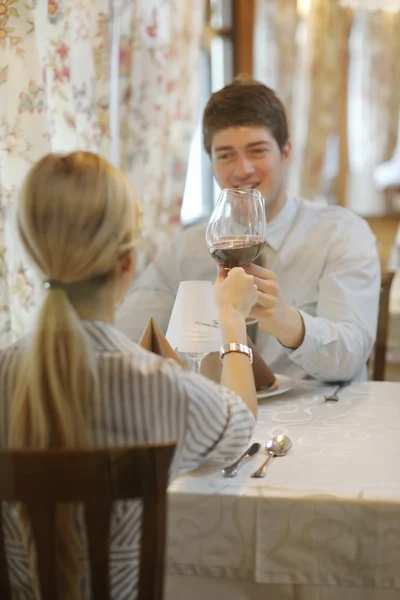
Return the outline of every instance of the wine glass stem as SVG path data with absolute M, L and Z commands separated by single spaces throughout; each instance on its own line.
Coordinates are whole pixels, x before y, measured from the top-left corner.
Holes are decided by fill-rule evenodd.
M 188 353 L 187 356 L 189 358 L 190 362 L 193 367 L 195 372 L 199 373 L 201 372 L 201 368 L 202 360 L 205 358 L 206 354 L 198 353 Z
M 192 359 L 192 363 L 194 367 L 194 371 L 197 373 L 200 373 L 201 371 L 201 367 L 202 359 Z

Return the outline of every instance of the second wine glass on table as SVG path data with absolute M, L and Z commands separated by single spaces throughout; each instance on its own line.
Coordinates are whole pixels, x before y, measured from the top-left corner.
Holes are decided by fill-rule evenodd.
M 267 239 L 267 225 L 264 199 L 258 190 L 250 188 L 237 189 L 223 189 L 220 194 L 216 205 L 210 218 L 206 232 L 206 242 L 210 253 L 214 260 L 229 270 L 236 267 L 249 265 L 257 258 L 265 246 Z

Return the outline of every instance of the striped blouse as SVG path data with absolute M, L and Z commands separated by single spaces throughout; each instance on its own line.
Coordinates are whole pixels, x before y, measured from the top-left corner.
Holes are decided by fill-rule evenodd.
M 113 446 L 177 440 L 177 448 L 171 468 L 171 479 L 180 474 L 194 469 L 208 458 L 227 463 L 239 455 L 250 439 L 254 425 L 254 418 L 240 397 L 234 393 L 192 372 L 183 371 L 174 361 L 161 358 L 141 348 L 112 326 L 103 322 L 82 321 L 96 357 L 100 384 L 99 417 L 91 426 L 95 446 Z M 136 598 L 141 520 L 141 503 L 137 501 L 115 503 L 111 525 L 111 567 L 112 599 L 123 600 Z M 29 574 L 27 559 L 15 516 L 15 506 L 5 505 L 4 510 L 5 539 L 14 600 L 34 600 Z M 9 410 L 24 342 L 20 340 L 17 344 L 0 351 L 0 445 L 5 448 L 8 444 Z M 82 582 L 82 598 L 88 597 L 87 582 Z M 81 515 L 77 513 L 80 531 L 84 536 Z

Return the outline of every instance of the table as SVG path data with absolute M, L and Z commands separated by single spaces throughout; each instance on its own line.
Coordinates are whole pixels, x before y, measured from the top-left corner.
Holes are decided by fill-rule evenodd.
M 262 600 L 400 600 L 400 383 L 366 382 L 353 384 L 342 392 L 338 403 L 325 403 L 324 394 L 333 390 L 332 386 L 305 381 L 297 383 L 293 391 L 260 402 L 259 415 L 254 440 L 264 441 L 279 433 L 289 434 L 294 446 L 287 456 L 270 461 L 265 480 L 250 479 L 249 475 L 262 463 L 265 455 L 259 454 L 243 468 L 234 480 L 223 479 L 215 465 L 209 465 L 175 481 L 170 488 L 169 531 L 167 554 L 166 600 Z

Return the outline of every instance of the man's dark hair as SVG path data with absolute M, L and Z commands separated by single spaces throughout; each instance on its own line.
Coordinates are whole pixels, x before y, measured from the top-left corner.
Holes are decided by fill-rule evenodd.
M 238 77 L 219 91 L 212 94 L 205 108 L 203 116 L 203 141 L 206 152 L 210 155 L 213 135 L 223 129 L 240 126 L 263 126 L 269 129 L 282 152 L 285 145 L 289 138 L 288 126 L 286 112 L 283 104 L 272 89 L 253 79 L 244 77 Z

